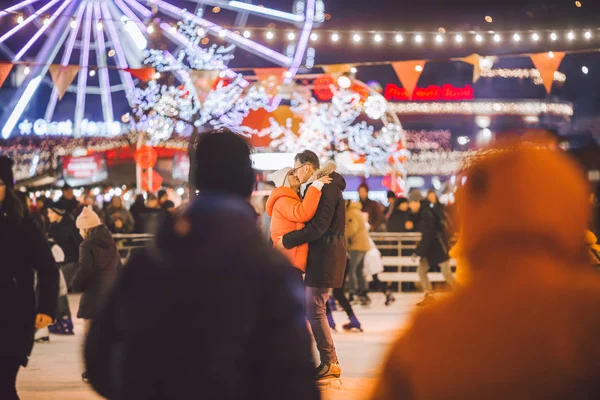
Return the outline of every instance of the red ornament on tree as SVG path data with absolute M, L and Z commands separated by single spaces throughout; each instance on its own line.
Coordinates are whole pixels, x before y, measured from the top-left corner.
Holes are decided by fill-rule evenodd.
M 134 158 L 136 162 L 141 168 L 145 169 L 153 167 L 156 165 L 157 160 L 158 156 L 156 151 L 153 147 L 147 146 L 141 146 L 135 153 Z
M 394 174 L 389 173 L 384 176 L 381 183 L 385 187 L 389 189 L 395 193 L 398 198 L 404 195 L 406 190 L 405 181 L 401 177 Z

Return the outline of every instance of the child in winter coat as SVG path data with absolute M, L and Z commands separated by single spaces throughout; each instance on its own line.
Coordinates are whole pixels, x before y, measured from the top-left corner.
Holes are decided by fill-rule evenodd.
M 99 305 L 105 295 L 116 279 L 118 270 L 121 263 L 118 251 L 112 235 L 107 226 L 103 224 L 90 205 L 84 208 L 76 221 L 76 225 L 84 239 L 80 246 L 79 267 L 73 279 L 72 285 L 75 291 L 83 293 L 81 297 L 77 317 L 85 320 L 85 332 L 87 336 L 91 322 L 95 318 Z M 85 372 L 82 377 L 86 381 L 87 377 Z
M 267 200 L 266 207 L 267 214 L 271 217 L 271 238 L 275 244 L 279 238 L 290 232 L 303 228 L 306 222 L 310 221 L 316 213 L 321 196 L 321 190 L 325 184 L 329 184 L 332 180 L 329 176 L 325 176 L 315 181 L 308 188 L 302 201 L 298 193 L 301 185 L 299 181 L 295 176 L 292 168 L 286 167 L 272 174 L 270 178 L 276 186 Z M 308 243 L 294 248 L 282 250 L 284 254 L 298 271 L 300 275 L 306 271 L 308 252 Z

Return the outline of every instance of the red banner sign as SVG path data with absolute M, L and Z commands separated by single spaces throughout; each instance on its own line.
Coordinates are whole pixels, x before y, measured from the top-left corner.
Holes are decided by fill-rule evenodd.
M 426 88 L 416 88 L 411 99 L 407 91 L 403 88 L 401 88 L 394 84 L 388 84 L 385 89 L 384 96 L 388 101 L 454 101 L 474 100 L 474 90 L 469 84 L 462 88 L 458 88 L 449 84 L 445 84 L 442 86 L 431 85 Z
M 102 154 L 94 154 L 93 155 L 81 157 L 65 156 L 62 159 L 62 167 L 63 176 L 66 182 L 73 186 L 78 185 L 84 185 L 102 181 L 108 178 L 107 171 L 106 162 Z

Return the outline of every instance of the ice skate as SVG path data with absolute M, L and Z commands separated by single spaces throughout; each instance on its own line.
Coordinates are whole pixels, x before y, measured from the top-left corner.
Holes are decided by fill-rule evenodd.
M 73 324 L 71 317 L 64 317 L 60 320 L 59 320 L 54 324 L 48 327 L 50 333 L 64 335 L 74 335 Z
M 327 314 L 327 316 L 328 324 L 330 328 L 333 332 L 337 332 L 336 327 L 335 321 L 334 320 L 332 314 Z
M 420 306 L 425 306 L 430 305 L 436 302 L 437 301 L 433 293 L 426 293 L 424 299 L 420 302 L 415 305 Z
M 333 387 L 336 388 L 341 389 L 342 385 L 341 374 L 341 368 L 339 363 L 332 363 L 328 364 L 322 364 L 318 367 L 316 371 L 317 385 L 320 389 L 328 389 Z
M 353 332 L 363 332 L 361 325 L 356 316 L 352 316 L 351 318 L 350 316 L 350 322 L 344 325 L 343 326 L 344 331 Z
M 386 294 L 385 306 L 388 306 L 396 301 L 396 300 L 391 291 L 387 291 Z
M 366 294 L 359 296 L 359 301 L 362 306 L 368 306 L 371 304 L 371 300 L 369 296 Z
M 44 328 L 42 329 L 38 329 L 35 334 L 34 339 L 35 343 L 49 343 L 50 341 L 50 333 L 48 328 Z

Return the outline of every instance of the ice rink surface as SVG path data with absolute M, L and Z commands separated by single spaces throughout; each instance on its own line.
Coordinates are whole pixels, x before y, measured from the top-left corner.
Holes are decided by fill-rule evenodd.
M 368 307 L 355 306 L 355 311 L 364 329 L 364 333 L 342 332 L 341 326 L 347 322 L 346 314 L 342 311 L 334 311 L 334 318 L 338 327 L 338 333 L 334 333 L 334 339 L 342 369 L 343 390 L 329 389 L 323 391 L 323 400 L 350 400 L 367 398 L 384 359 L 385 352 L 397 335 L 399 329 L 405 322 L 415 305 L 422 297 L 422 293 L 395 294 L 397 301 L 388 307 L 384 305 L 384 297 L 380 294 L 371 294 L 372 304 Z M 22 369 L 19 374 L 18 385 L 19 394 L 22 400 L 38 399 L 51 400 L 76 400 L 100 399 L 89 386 L 81 381 L 81 373 L 83 369 L 81 352 L 82 346 L 83 320 L 75 320 L 76 336 L 51 336 L 51 343 L 39 344 L 35 346 L 28 368 Z M 79 295 L 70 295 L 71 310 L 75 316 L 79 301 Z

